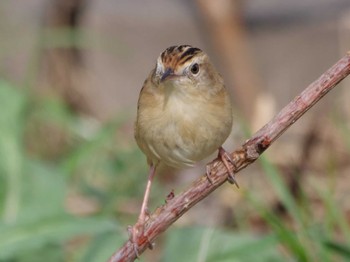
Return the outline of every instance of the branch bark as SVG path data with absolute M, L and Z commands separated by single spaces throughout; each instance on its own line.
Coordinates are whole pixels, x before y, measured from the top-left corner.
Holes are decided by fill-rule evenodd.
M 233 159 L 235 164 L 232 168 L 233 172 L 236 173 L 252 163 L 285 131 L 317 102 L 350 73 L 350 52 L 319 77 L 316 81 L 311 84 L 301 93 L 297 96 L 286 106 L 269 122 L 257 132 L 238 149 L 231 153 Z M 169 200 L 165 204 L 154 211 L 146 222 L 144 228 L 144 236 L 140 238 L 137 244 L 139 247 L 138 253 L 140 254 L 163 232 L 186 212 L 197 203 L 202 200 L 226 181 L 228 176 L 227 170 L 221 161 L 217 160 L 212 163 L 212 172 L 211 177 L 212 183 L 204 176 L 198 179 L 186 190 Z M 109 262 L 119 262 L 134 261 L 136 257 L 133 246 L 130 239 L 118 250 L 110 257 Z

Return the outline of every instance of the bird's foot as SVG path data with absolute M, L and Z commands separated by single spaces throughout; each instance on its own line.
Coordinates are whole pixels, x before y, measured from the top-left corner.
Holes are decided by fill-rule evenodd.
M 212 183 L 213 185 L 213 182 L 210 176 L 211 175 L 211 171 L 212 167 L 211 166 L 213 162 L 211 162 L 207 164 L 206 167 L 206 175 L 207 179 L 211 185 Z
M 230 165 L 232 165 L 236 168 L 235 163 L 228 152 L 222 147 L 221 146 L 218 150 L 218 157 L 214 160 L 206 165 L 206 176 L 209 182 L 212 184 L 213 182 L 211 178 L 211 172 L 213 163 L 218 160 L 221 160 L 225 166 L 229 174 L 227 179 L 229 183 L 234 184 L 239 188 L 239 186 L 235 178 L 234 172 L 230 170 Z
M 129 239 L 132 245 L 132 246 L 137 258 L 139 258 L 139 254 L 138 249 L 139 249 L 138 240 L 141 234 L 142 236 L 143 234 L 143 230 L 144 232 L 143 225 L 139 225 L 137 222 L 134 226 L 128 226 L 127 230 L 128 230 L 129 235 Z
M 234 172 L 231 170 L 230 165 L 230 164 L 234 167 L 236 168 L 235 163 L 228 152 L 222 147 L 221 147 L 217 150 L 219 150 L 218 155 L 218 159 L 219 157 L 225 166 L 229 174 L 227 179 L 229 183 L 234 184 L 239 188 L 239 186 L 235 178 Z
M 145 226 L 145 222 L 149 219 L 150 216 L 147 208 L 145 210 L 144 214 L 140 216 L 137 222 L 134 226 L 128 226 L 127 230 L 128 230 L 130 242 L 132 243 L 133 247 L 135 253 L 137 258 L 139 257 L 139 245 L 140 241 L 144 241 L 141 239 L 146 238 L 146 242 L 148 243 L 148 248 L 153 249 L 153 244 L 144 233 Z

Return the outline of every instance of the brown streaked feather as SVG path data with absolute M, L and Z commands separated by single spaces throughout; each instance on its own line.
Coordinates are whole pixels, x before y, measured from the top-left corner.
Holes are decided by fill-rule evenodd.
M 181 65 L 185 63 L 191 59 L 197 54 L 202 52 L 202 50 L 198 48 L 190 46 L 191 45 L 182 45 L 178 46 L 172 46 L 166 49 L 161 55 L 161 57 L 163 64 L 167 67 L 175 68 L 176 66 Z
M 186 50 L 186 51 L 181 54 L 179 60 L 181 60 L 186 57 L 192 57 L 196 54 L 202 51 L 198 48 L 191 47 L 187 49 Z

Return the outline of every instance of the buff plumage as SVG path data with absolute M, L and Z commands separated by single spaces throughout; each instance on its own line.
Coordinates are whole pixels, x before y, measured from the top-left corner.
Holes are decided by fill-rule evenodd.
M 143 232 L 143 228 L 147 215 L 147 206 L 151 185 L 157 166 L 161 163 L 173 167 L 189 167 L 213 153 L 215 150 L 219 149 L 219 156 L 227 168 L 230 174 L 229 181 L 237 185 L 232 172 L 229 167 L 230 157 L 222 147 L 222 145 L 230 134 L 232 125 L 232 115 L 231 100 L 222 78 L 211 63 L 208 56 L 198 48 L 186 45 L 168 47 L 158 58 L 156 65 L 145 81 L 139 96 L 135 129 L 135 138 L 139 147 L 146 156 L 150 169 L 148 181 L 138 221 L 131 231 L 132 242 L 137 253 L 137 241 Z M 210 182 L 210 168 L 207 167 L 207 175 Z

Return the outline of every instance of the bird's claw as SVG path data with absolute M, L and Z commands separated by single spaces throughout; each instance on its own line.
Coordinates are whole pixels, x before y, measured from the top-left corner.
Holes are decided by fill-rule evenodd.
M 207 163 L 206 170 L 206 175 L 207 179 L 211 185 L 212 183 L 213 185 L 213 182 L 210 176 L 211 174 L 211 164 L 213 163 L 209 163 L 208 165 Z
M 133 249 L 135 253 L 137 258 L 139 258 L 139 242 L 140 238 L 145 237 L 147 242 L 148 248 L 152 250 L 154 246 L 154 242 L 153 244 L 144 233 L 144 224 L 143 224 L 138 221 L 134 226 L 128 226 L 127 229 L 129 235 L 129 239 L 132 245 L 133 245 Z
M 137 241 L 139 232 L 140 231 L 136 228 L 139 227 L 136 223 L 134 226 L 128 226 L 127 229 L 129 235 L 129 239 L 133 247 L 133 249 L 137 258 L 139 258 L 139 254 L 138 249 L 139 247 Z
M 232 171 L 231 170 L 229 164 L 234 165 L 232 166 L 236 168 L 236 167 L 235 163 L 229 153 L 222 147 L 219 148 L 218 156 L 222 161 L 226 168 L 228 172 L 228 177 L 227 179 L 229 183 L 234 184 L 239 188 L 239 186 L 235 178 L 234 172 Z

